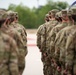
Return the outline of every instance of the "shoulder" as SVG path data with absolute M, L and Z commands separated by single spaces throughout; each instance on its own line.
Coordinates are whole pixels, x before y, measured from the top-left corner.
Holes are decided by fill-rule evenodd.
M 59 24 L 54 27 L 54 28 L 58 28 L 61 27 L 62 24 Z
M 15 42 L 13 38 L 8 35 L 4 33 L 1 33 L 1 35 L 4 41 L 9 43 L 10 44 L 15 44 Z
M 40 32 L 44 30 L 44 25 L 43 27 L 44 24 L 43 24 L 39 26 L 37 30 L 37 33 L 42 33 Z

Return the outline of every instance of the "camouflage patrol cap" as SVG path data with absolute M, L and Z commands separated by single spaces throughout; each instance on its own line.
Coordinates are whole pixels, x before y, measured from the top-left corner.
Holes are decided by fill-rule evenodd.
M 9 17 L 15 18 L 13 17 L 15 16 L 13 11 L 9 10 L 11 11 L 7 11 L 8 18 Z
M 53 11 L 58 12 L 60 11 L 57 9 L 53 9 Z
M 67 10 L 63 10 L 62 9 L 61 14 L 67 14 Z
M 71 11 L 72 9 L 72 15 L 76 15 L 76 8 L 72 8 Z
M 73 11 L 72 10 L 68 10 L 67 12 L 67 16 L 72 16 Z
M 10 10 L 10 11 L 7 12 L 8 16 L 13 18 L 18 17 L 18 13 Z
M 61 17 L 64 16 L 68 15 L 67 14 L 67 10 L 62 10 L 61 13 Z
M 56 13 L 56 17 L 61 17 L 61 11 L 60 11 Z
M 6 11 L 2 10 L 0 10 L 0 20 L 3 20 L 7 18 L 7 16 Z
M 51 10 L 51 15 L 54 15 L 58 12 L 60 11 L 56 9 L 52 9 L 54 10 Z
M 51 15 L 51 11 L 49 11 L 48 14 Z
M 46 13 L 45 18 L 48 18 L 49 16 L 49 14 L 47 14 Z

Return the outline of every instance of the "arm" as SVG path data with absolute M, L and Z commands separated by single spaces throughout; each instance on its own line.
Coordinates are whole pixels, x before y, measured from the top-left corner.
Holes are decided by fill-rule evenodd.
M 19 75 L 18 66 L 18 49 L 14 40 L 11 39 L 10 44 L 10 51 L 9 55 L 10 53 L 9 60 L 9 68 L 11 75 Z
M 66 48 L 66 59 L 65 68 L 67 72 L 67 74 L 72 74 L 73 67 L 74 59 L 74 49 L 75 51 L 74 44 L 74 37 L 71 35 L 69 35 L 67 39 Z
M 41 33 L 42 29 L 42 25 L 38 28 L 37 33 L 37 45 L 40 50 L 41 48 L 41 35 L 42 37 Z

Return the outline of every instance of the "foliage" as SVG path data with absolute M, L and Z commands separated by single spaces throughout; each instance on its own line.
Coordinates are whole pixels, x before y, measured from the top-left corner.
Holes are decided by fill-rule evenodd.
M 46 13 L 47 14 L 50 10 L 55 9 L 59 9 L 59 10 L 67 8 L 68 4 L 69 3 L 63 2 L 54 2 L 51 0 L 47 0 L 47 1 L 46 5 L 42 6 L 40 6 L 37 8 L 33 7 L 35 8 L 31 9 L 25 6 L 21 3 L 18 5 L 10 4 L 9 8 L 7 9 L 10 10 L 17 11 L 19 16 L 19 23 L 20 23 L 26 27 L 27 28 L 38 28 L 38 26 L 44 23 L 44 18 Z

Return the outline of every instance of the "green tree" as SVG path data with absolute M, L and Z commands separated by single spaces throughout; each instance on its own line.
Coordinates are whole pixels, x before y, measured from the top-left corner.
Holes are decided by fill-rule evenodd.
M 31 9 L 30 8 L 25 6 L 21 3 L 18 5 L 10 4 L 8 10 L 12 10 L 18 12 L 19 18 L 19 23 L 20 23 L 26 27 L 27 28 L 38 28 L 38 26 L 44 23 L 44 18 L 45 16 L 50 10 L 55 9 L 60 9 L 58 10 L 64 9 L 68 7 L 68 3 L 64 2 L 61 2 L 57 1 L 59 2 L 55 2 L 52 0 L 47 0 L 47 1 L 46 5 L 42 6 L 40 6 L 37 8 L 33 7 L 35 8 Z

